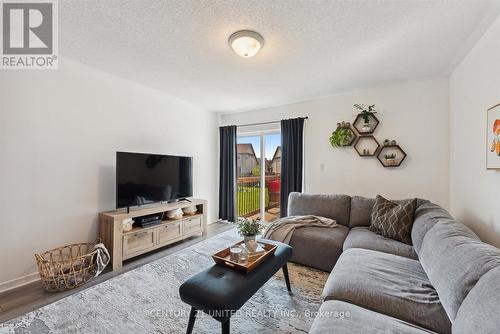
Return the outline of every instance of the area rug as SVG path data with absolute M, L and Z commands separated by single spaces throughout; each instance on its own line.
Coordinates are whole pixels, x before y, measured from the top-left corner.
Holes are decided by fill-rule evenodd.
M 213 264 L 210 254 L 235 242 L 239 239 L 235 231 L 231 230 L 207 239 L 192 246 L 96 285 L 22 316 L 9 321 L 0 325 L 0 333 L 111 333 L 115 334 L 130 333 L 185 333 L 190 307 L 181 301 L 178 294 L 179 285 L 192 275 Z M 231 320 L 231 333 L 307 333 L 320 306 L 320 294 L 329 274 L 302 266 L 290 264 L 289 271 L 293 294 L 288 293 L 281 271 L 268 281 L 242 308 Z M 199 313 L 194 328 L 194 333 L 220 333 L 220 323 L 206 315 Z

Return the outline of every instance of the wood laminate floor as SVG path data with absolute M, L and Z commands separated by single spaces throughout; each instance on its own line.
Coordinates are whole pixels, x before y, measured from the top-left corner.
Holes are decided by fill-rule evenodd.
M 42 285 L 39 281 L 35 282 L 1 293 L 0 294 L 0 323 L 17 317 L 68 296 L 128 271 L 160 258 L 166 256 L 183 249 L 208 238 L 231 229 L 233 225 L 221 222 L 217 222 L 209 225 L 207 236 L 201 237 L 195 237 L 184 240 L 124 262 L 122 269 L 113 271 L 109 270 L 105 270 L 102 274 L 84 286 L 68 291 L 56 293 L 52 293 L 45 291 Z

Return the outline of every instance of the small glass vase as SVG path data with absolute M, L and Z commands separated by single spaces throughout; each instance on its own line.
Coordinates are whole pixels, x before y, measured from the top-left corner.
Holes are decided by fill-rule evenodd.
M 238 263 L 246 265 L 248 262 L 248 252 L 243 248 L 241 248 L 241 253 L 239 254 L 239 258 Z

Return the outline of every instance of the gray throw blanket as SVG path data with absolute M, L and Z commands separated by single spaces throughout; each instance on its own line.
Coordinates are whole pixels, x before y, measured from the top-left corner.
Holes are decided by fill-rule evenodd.
M 297 228 L 310 227 L 319 227 L 332 228 L 337 227 L 336 221 L 328 218 L 318 216 L 310 215 L 306 215 L 304 216 L 291 216 L 282 218 L 268 226 L 262 235 L 262 238 L 269 239 L 289 244 L 289 243 L 294 232 Z
M 110 260 L 110 256 L 108 251 L 103 243 L 99 243 L 94 246 L 94 249 L 98 250 L 97 251 L 97 255 L 95 260 L 97 265 L 97 270 L 94 277 L 97 277 L 105 268 L 109 262 Z

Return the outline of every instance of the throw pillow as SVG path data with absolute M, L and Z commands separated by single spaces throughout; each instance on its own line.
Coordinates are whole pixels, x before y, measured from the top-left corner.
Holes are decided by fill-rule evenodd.
M 414 215 L 417 205 L 417 199 L 408 200 L 402 201 L 398 204 L 388 200 L 379 195 L 377 195 L 373 209 L 372 209 L 370 230 L 385 237 L 412 245 L 411 236 L 411 231 L 414 220 Z

